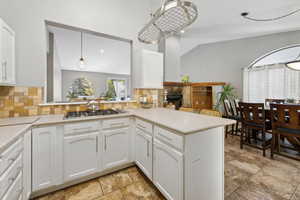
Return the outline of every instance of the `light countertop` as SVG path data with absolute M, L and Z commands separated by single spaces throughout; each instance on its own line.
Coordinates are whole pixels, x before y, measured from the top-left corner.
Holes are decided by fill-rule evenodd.
M 77 118 L 65 119 L 63 115 L 51 115 L 31 117 L 17 118 L 4 119 L 0 120 L 0 152 L 4 149 L 9 145 L 15 141 L 23 134 L 32 127 L 37 126 L 56 125 L 75 122 L 96 120 L 116 118 L 125 117 L 137 117 L 153 123 L 160 126 L 173 130 L 180 134 L 190 134 L 213 128 L 222 127 L 228 125 L 234 124 L 236 121 L 227 119 L 215 117 L 180 111 L 178 111 L 162 108 L 158 108 L 154 109 L 135 109 L 129 110 L 125 113 L 120 114 L 116 115 L 111 115 L 97 116 Z

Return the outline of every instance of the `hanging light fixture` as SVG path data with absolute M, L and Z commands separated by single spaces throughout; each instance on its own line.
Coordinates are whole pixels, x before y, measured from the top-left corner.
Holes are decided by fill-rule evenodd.
M 85 61 L 83 57 L 83 32 L 81 32 L 81 56 L 79 60 L 79 68 L 81 69 L 85 68 Z
M 161 8 L 157 10 L 148 24 L 139 32 L 138 37 L 139 41 L 144 43 L 151 44 L 158 43 L 163 37 L 167 37 L 173 34 L 179 33 L 182 29 L 183 30 L 190 25 L 197 19 L 198 13 L 197 7 L 192 2 L 179 0 L 164 0 Z
M 300 71 L 300 53 L 295 60 L 287 63 L 285 64 L 286 66 L 287 67 L 293 70 L 295 70 Z

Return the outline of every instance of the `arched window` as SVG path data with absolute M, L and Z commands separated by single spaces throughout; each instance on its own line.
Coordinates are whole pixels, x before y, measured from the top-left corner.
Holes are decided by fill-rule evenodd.
M 244 101 L 261 103 L 265 102 L 265 99 L 289 99 L 300 100 L 300 71 L 292 70 L 286 67 L 286 63 L 293 61 L 299 56 L 300 52 L 300 45 L 293 45 L 295 46 L 286 47 L 273 51 L 261 57 L 256 60 L 248 67 L 244 69 Z

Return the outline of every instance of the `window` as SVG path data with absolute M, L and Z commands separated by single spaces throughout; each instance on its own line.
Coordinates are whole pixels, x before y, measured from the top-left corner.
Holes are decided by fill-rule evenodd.
M 300 99 L 300 72 L 292 70 L 286 68 L 284 64 L 276 64 L 270 65 L 260 67 L 256 67 L 250 70 L 246 69 L 244 71 L 244 100 L 250 102 L 264 103 L 266 99 Z

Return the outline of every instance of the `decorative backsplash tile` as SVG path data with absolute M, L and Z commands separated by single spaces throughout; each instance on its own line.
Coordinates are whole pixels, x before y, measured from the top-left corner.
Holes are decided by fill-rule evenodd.
M 43 88 L 33 87 L 25 87 L 15 86 L 17 87 L 0 86 L 0 118 L 14 117 L 25 116 L 46 115 L 53 114 L 64 114 L 70 111 L 82 111 L 87 110 L 87 106 L 82 104 L 83 105 L 59 105 L 39 106 L 39 104 L 42 104 L 44 95 L 43 92 Z M 155 108 L 156 107 L 162 107 L 164 98 L 164 89 L 135 89 L 134 98 L 138 101 L 141 96 L 147 96 Z M 100 103 L 99 105 L 100 109 L 116 108 L 120 109 L 139 108 L 140 106 L 138 102 L 121 102 L 119 103 Z

